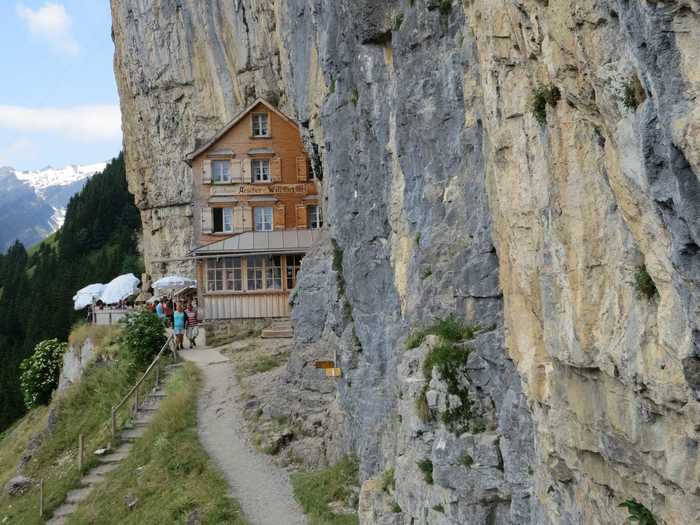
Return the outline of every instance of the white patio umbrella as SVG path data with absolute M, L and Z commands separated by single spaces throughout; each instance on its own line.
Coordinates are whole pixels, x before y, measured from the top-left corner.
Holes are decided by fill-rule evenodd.
M 75 310 L 80 310 L 92 304 L 93 300 L 100 299 L 106 285 L 99 283 L 91 284 L 77 291 L 73 298 Z
M 105 304 L 114 304 L 132 295 L 138 291 L 139 279 L 130 273 L 121 275 L 115 278 L 107 284 L 100 298 Z
M 196 280 L 185 277 L 173 275 L 174 276 L 167 276 L 157 280 L 152 285 L 155 295 L 167 292 L 171 292 L 185 287 L 196 286 Z

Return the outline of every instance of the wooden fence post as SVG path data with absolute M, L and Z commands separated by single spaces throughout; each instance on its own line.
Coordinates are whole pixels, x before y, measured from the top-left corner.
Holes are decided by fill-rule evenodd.
M 116 412 L 114 408 L 113 408 L 111 412 L 111 426 L 112 442 L 112 446 L 116 446 Z
M 44 514 L 44 480 L 40 478 L 39 483 L 39 514 L 40 518 L 43 518 Z
M 78 456 L 78 464 L 79 472 L 82 476 L 84 464 L 84 435 L 79 433 Z

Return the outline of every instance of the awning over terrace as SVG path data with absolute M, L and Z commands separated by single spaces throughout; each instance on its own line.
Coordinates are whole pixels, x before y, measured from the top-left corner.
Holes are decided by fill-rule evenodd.
M 209 256 L 217 256 L 223 254 L 265 254 L 269 253 L 280 254 L 306 253 L 319 236 L 318 230 L 285 230 L 283 231 L 259 232 L 260 231 L 242 233 L 195 249 L 191 252 L 196 258 L 205 258 Z

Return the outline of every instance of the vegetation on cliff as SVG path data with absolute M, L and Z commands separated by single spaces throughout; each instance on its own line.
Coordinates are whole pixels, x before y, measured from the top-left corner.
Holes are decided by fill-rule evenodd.
M 20 373 L 19 364 L 31 354 L 38 341 L 55 338 L 65 341 L 72 325 L 84 314 L 73 311 L 71 299 L 76 290 L 89 283 L 107 281 L 120 273 L 131 271 L 138 273 L 142 270 L 137 248 L 136 232 L 140 230 L 139 214 L 127 189 L 122 155 L 109 163 L 104 172 L 93 176 L 81 192 L 72 198 L 68 206 L 64 225 L 58 233 L 29 254 L 18 241 L 0 259 L 0 361 L 4 364 L 0 369 L 0 432 L 25 412 L 19 381 Z

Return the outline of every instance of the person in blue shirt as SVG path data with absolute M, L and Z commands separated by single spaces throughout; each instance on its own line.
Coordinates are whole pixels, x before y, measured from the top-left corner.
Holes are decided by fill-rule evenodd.
M 173 327 L 174 333 L 176 337 L 176 346 L 177 350 L 184 350 L 183 342 L 183 338 L 185 330 L 186 322 L 186 315 L 183 310 L 182 303 L 178 304 L 173 317 Z
M 163 305 L 161 301 L 156 300 L 155 303 L 156 305 L 155 310 L 156 314 L 161 321 L 165 321 L 165 313 L 163 307 Z

